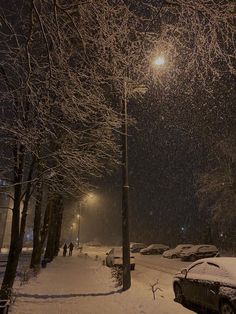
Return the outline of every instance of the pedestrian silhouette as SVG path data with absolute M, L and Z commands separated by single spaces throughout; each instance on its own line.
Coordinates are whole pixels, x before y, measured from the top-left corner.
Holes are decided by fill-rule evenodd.
M 67 244 L 65 243 L 63 247 L 63 256 L 66 256 L 67 252 Z
M 72 252 L 74 247 L 74 244 L 71 242 L 69 245 L 69 256 L 72 256 Z

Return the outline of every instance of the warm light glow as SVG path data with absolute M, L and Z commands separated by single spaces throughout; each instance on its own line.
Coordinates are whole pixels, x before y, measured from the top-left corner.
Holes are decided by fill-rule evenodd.
M 76 217 L 79 219 L 80 217 L 80 215 L 78 213 Z
M 163 56 L 159 56 L 154 60 L 154 64 L 158 66 L 161 66 L 165 64 L 165 58 Z
M 85 201 L 90 204 L 94 204 L 98 199 L 97 195 L 92 192 L 91 192 L 87 194 L 86 197 Z
M 89 199 L 91 199 L 95 197 L 93 193 L 89 193 L 88 196 Z

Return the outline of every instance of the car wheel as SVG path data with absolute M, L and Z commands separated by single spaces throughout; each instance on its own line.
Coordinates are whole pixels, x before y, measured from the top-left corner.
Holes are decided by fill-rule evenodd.
M 221 301 L 220 308 L 220 314 L 235 314 L 235 312 L 231 304 L 229 304 L 231 303 L 227 301 L 223 301 L 222 303 Z
M 177 254 L 176 256 L 175 254 L 170 257 L 173 259 L 177 258 Z
M 181 286 L 177 283 L 174 285 L 174 289 L 175 297 L 176 301 L 180 303 L 181 304 L 185 303 L 184 302 L 184 297 L 183 295 Z
M 194 262 L 195 260 L 196 262 L 197 258 L 195 255 L 191 255 L 190 257 L 190 261 Z

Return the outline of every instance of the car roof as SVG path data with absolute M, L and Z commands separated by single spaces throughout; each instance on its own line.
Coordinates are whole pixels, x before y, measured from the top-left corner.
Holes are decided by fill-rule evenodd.
M 161 244 L 150 244 L 149 247 L 151 246 L 160 247 L 169 247 L 167 245 Z
M 175 247 L 188 246 L 193 246 L 193 244 L 179 244 Z
M 189 268 L 193 267 L 195 265 L 203 262 L 207 263 L 211 263 L 216 265 L 225 270 L 230 276 L 231 277 L 236 279 L 236 257 L 216 257 L 212 258 L 208 258 L 200 259 L 189 266 Z
M 203 244 L 199 244 L 201 245 L 193 245 L 190 249 L 189 247 L 188 251 L 194 251 L 200 248 L 200 247 L 204 247 L 202 246 L 206 247 L 216 250 L 214 249 L 218 250 L 217 249 L 215 245 Z

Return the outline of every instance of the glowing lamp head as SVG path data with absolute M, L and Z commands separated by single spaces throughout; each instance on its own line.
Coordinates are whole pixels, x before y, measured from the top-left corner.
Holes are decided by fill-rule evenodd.
M 154 61 L 154 65 L 159 66 L 163 66 L 165 63 L 165 58 L 162 56 L 157 57 Z

